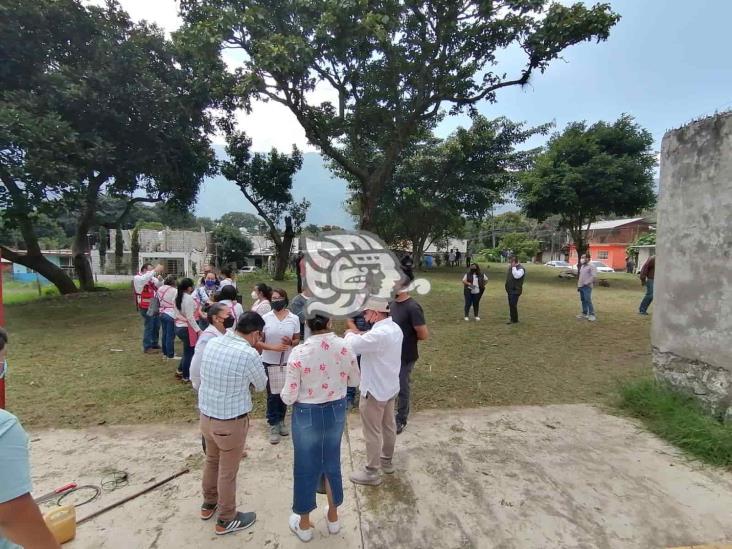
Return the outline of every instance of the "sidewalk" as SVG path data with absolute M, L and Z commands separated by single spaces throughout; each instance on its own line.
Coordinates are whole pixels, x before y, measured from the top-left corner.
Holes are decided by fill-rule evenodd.
M 398 440 L 394 475 L 388 476 L 380 487 L 357 487 L 345 480 L 340 535 L 329 537 L 321 509 L 313 514 L 318 532 L 308 547 L 371 548 L 633 548 L 644 549 L 732 542 L 732 474 L 687 461 L 680 453 L 626 419 L 607 415 L 587 405 L 493 408 L 416 414 Z M 222 537 L 213 535 L 213 525 L 196 518 L 200 499 L 201 444 L 194 424 L 97 428 L 83 431 L 44 431 L 31 433 L 35 493 L 42 494 L 68 482 L 99 484 L 107 467 L 129 471 L 131 486 L 104 494 L 100 499 L 76 510 L 80 518 L 190 464 L 191 472 L 77 528 L 77 539 L 64 547 L 76 548 L 185 547 L 250 547 L 274 549 L 304 546 L 287 529 L 291 503 L 292 448 L 289 436 L 276 446 L 268 444 L 265 422 L 255 421 L 250 429 L 248 452 L 240 468 L 238 498 L 241 510 L 256 510 L 259 519 L 250 531 Z M 349 414 L 349 428 L 342 447 L 343 478 L 364 461 L 364 447 L 357 415 Z M 321 507 L 326 497 L 318 496 Z

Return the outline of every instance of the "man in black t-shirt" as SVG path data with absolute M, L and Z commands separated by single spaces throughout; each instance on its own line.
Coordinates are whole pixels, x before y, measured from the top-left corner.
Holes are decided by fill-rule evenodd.
M 401 433 L 406 426 L 410 407 L 410 384 L 411 373 L 418 358 L 418 341 L 426 340 L 429 335 L 422 307 L 411 297 L 407 291 L 400 291 L 390 305 L 389 313 L 393 321 L 399 325 L 403 333 L 403 338 L 400 375 L 400 390 L 397 402 L 396 414 L 397 434 Z M 412 281 L 407 281 L 407 286 Z

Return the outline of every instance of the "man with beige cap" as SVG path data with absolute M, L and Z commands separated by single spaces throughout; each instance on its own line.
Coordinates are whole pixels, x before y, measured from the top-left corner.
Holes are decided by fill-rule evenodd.
M 370 331 L 363 333 L 353 330 L 348 330 L 345 335 L 345 341 L 356 355 L 361 355 L 360 411 L 366 444 L 367 462 L 365 468 L 350 475 L 350 479 L 353 483 L 374 486 L 381 484 L 380 469 L 385 473 L 390 474 L 394 472 L 392 461 L 396 439 L 396 424 L 394 412 L 395 401 L 400 389 L 399 375 L 401 367 L 401 354 L 403 335 L 401 328 L 388 316 L 388 300 L 372 297 L 367 300 L 362 310 L 365 320 L 373 325 Z

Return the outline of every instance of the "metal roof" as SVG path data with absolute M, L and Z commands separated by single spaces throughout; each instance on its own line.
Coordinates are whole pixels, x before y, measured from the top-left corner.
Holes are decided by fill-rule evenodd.
M 644 220 L 642 216 L 641 218 L 617 219 L 618 220 L 601 221 L 594 223 L 588 228 L 591 230 L 604 230 L 617 228 L 625 225 Z

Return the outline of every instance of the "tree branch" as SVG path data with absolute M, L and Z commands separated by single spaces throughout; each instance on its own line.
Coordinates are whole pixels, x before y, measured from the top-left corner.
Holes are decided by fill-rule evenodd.
M 261 206 L 259 202 L 255 200 L 251 194 L 247 191 L 246 186 L 240 184 L 239 187 L 247 200 L 252 204 L 268 226 L 270 230 L 270 234 L 276 246 L 282 246 L 282 241 L 279 235 L 279 231 L 265 210 Z
M 150 197 L 135 197 L 130 199 L 127 203 L 125 209 L 116 220 L 114 225 L 115 227 L 119 226 L 131 211 L 134 205 L 140 203 L 155 203 L 163 201 L 162 193 L 159 193 L 157 197 L 154 198 Z

